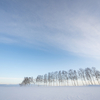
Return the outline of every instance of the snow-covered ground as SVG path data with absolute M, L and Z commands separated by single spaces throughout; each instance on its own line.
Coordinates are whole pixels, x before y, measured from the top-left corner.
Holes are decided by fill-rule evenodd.
M 45 87 L 41 86 L 37 87 L 38 86 L 33 87 L 35 86 L 25 87 L 10 87 L 0 86 L 0 100 L 100 100 L 100 86 L 83 86 L 75 87 L 71 86 L 67 87 L 68 86 L 64 87 L 49 87 L 43 86 Z

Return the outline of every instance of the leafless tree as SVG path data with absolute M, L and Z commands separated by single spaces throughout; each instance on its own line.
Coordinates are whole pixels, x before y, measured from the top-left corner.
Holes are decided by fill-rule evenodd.
M 56 71 L 55 73 L 54 71 L 55 77 L 55 83 L 57 87 L 58 85 L 58 71 Z
M 47 84 L 48 79 L 47 81 L 48 78 L 46 73 L 44 76 L 44 83 L 46 83 L 46 86 Z
M 24 77 L 24 79 L 20 85 L 21 86 L 26 85 L 30 85 L 32 83 L 36 83 L 33 81 L 33 77 Z
M 36 79 L 36 81 L 39 87 L 40 84 L 41 86 L 44 80 L 43 79 L 43 75 L 38 75 Z
M 64 72 L 66 83 L 67 81 L 67 85 L 70 85 L 68 84 L 69 82 L 68 72 L 66 71 Z
M 91 69 L 90 68 L 86 68 L 85 70 L 85 74 L 88 81 L 89 80 L 92 85 L 93 85 L 91 74 Z
M 65 72 L 63 69 L 62 74 L 62 82 L 63 84 L 61 85 L 66 85 L 66 81 Z
M 85 70 L 81 68 L 79 70 L 81 74 L 81 76 L 85 82 L 86 85 L 90 84 L 88 83 L 87 83 L 85 74 Z
M 96 70 L 96 68 L 94 67 L 92 67 L 93 76 L 94 76 L 100 86 L 99 77 L 100 79 L 100 71 Z
M 72 85 L 75 85 L 73 78 L 73 71 L 74 70 L 70 69 L 68 74 L 69 76 L 70 81 L 71 79 Z
M 50 73 L 49 71 L 48 76 L 48 81 L 50 86 L 50 82 L 51 80 L 50 77 L 51 79 Z
M 55 72 L 52 72 L 52 79 L 53 85 L 54 87 L 56 77 Z
M 78 70 L 78 74 L 80 79 L 81 79 L 83 85 L 84 85 L 83 78 L 82 74 L 80 70 Z
M 60 87 L 62 80 L 62 76 L 61 71 L 58 72 L 58 77 L 59 85 Z
M 76 70 L 73 71 L 74 77 L 74 81 L 75 79 L 78 87 L 78 76 Z

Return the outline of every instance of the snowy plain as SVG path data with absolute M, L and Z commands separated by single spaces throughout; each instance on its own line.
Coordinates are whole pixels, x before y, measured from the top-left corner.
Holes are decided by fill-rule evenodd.
M 15 86 L 11 87 L 13 86 L 6 87 L 8 86 L 0 86 L 0 100 L 100 100 L 100 86 L 76 86 L 78 87 L 71 86 L 67 87 L 69 86 L 59 86 L 61 87 L 54 86 L 56 87 L 48 86 L 38 86 L 40 87 L 36 86 L 24 87 Z

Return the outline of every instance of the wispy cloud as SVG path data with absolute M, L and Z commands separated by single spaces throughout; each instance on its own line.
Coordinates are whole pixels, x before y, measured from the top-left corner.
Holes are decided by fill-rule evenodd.
M 25 42 L 30 44 L 34 44 L 41 45 L 46 43 L 46 44 L 58 47 L 58 48 L 78 54 L 78 55 L 87 56 L 98 58 L 100 58 L 100 28 L 99 30 L 100 24 L 100 19 L 99 10 L 100 8 L 98 4 L 99 2 L 98 0 L 94 2 L 93 0 L 92 0 L 90 4 L 90 1 L 83 1 L 81 2 L 78 0 L 72 2 L 67 0 L 67 1 L 58 2 L 54 1 L 46 2 L 47 1 L 39 2 L 26 2 L 28 1 L 22 2 L 13 2 L 15 1 L 9 3 L 9 5 L 13 5 L 15 6 L 11 6 L 8 10 L 1 7 L 0 10 L 1 15 L 0 18 L 1 19 L 0 24 L 1 30 L 0 28 L 0 33 L 5 34 L 5 36 L 0 37 L 0 42 L 4 42 L 5 40 L 5 43 L 9 41 L 9 43 L 20 43 Z M 8 35 L 13 37 L 7 37 Z M 5 6 L 4 3 L 3 6 Z

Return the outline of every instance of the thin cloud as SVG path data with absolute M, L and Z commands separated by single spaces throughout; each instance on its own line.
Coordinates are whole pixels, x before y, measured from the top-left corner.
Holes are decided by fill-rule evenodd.
M 9 40 L 9 43 L 20 43 L 35 44 L 44 48 L 44 46 L 51 45 L 63 50 L 69 51 L 82 56 L 94 57 L 95 58 L 100 58 L 100 28 L 99 30 L 100 25 L 100 21 L 98 13 L 100 8 L 98 4 L 99 2 L 98 0 L 95 2 L 92 0 L 90 6 L 90 1 L 85 1 L 79 2 L 79 0 L 75 1 L 77 2 L 71 2 L 67 1 L 61 2 L 56 3 L 55 1 L 45 2 L 30 2 L 32 3 L 22 1 L 21 4 L 19 1 L 15 3 L 16 2 L 11 2 L 11 5 L 16 5 L 14 6 L 16 7 L 12 6 L 7 11 L 3 8 L 0 10 L 1 14 L 1 20 L 2 18 L 0 25 L 1 28 L 0 33 L 6 34 L 5 35 L 5 36 L 1 38 L 0 37 L 0 42 L 4 42 L 4 40 L 6 44 Z M 6 37 L 6 35 L 13 36 L 11 37 Z M 20 8 L 16 9 L 17 5 Z

